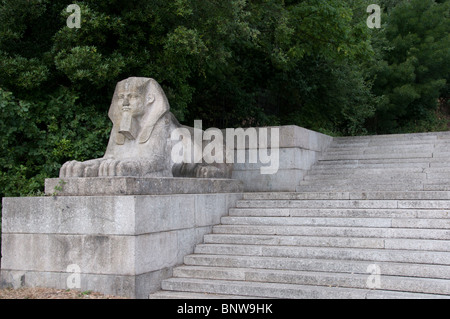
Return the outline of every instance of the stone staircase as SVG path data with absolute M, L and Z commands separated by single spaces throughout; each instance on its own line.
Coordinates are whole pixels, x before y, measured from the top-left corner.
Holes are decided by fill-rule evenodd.
M 296 193 L 246 193 L 213 230 L 211 234 L 204 236 L 204 242 L 196 247 L 194 253 L 185 257 L 184 264 L 173 270 L 173 277 L 162 282 L 162 289 L 149 298 L 450 298 L 450 132 L 384 136 L 335 138 L 330 146 L 299 185 Z

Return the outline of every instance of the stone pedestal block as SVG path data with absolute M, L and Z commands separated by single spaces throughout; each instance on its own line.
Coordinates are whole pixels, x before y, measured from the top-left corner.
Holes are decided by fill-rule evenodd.
M 182 263 L 185 256 L 193 252 L 195 245 L 202 242 L 204 234 L 211 232 L 212 226 L 220 223 L 220 218 L 228 213 L 228 209 L 242 196 L 240 183 L 233 180 L 163 179 L 115 178 L 107 179 L 63 179 L 46 180 L 46 192 L 55 196 L 3 199 L 2 234 L 1 287 L 41 286 L 65 289 L 78 284 L 76 288 L 135 298 L 146 298 L 148 294 L 159 289 L 161 281 L 171 275 L 173 267 Z

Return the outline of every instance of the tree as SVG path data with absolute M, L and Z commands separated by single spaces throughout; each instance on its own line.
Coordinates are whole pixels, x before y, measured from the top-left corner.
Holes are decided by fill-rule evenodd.
M 370 86 L 361 72 L 356 72 L 361 64 L 368 61 L 371 54 L 370 40 L 364 19 L 356 19 L 352 9 L 361 6 L 362 1 L 354 0 L 351 4 L 340 1 L 268 1 L 251 1 L 246 8 L 249 14 L 246 20 L 254 36 L 229 45 L 232 50 L 229 59 L 224 63 L 207 70 L 206 76 L 196 80 L 196 89 L 202 94 L 194 95 L 191 115 L 209 119 L 209 124 L 216 126 L 229 126 L 295 124 L 318 130 L 340 134 L 364 132 L 363 125 L 366 117 L 371 114 L 366 101 L 359 105 L 365 112 L 353 112 L 361 117 L 356 122 L 349 118 L 351 112 L 341 112 L 352 104 L 353 97 L 358 96 L 362 99 L 368 99 L 370 95 Z M 334 86 L 327 89 L 325 83 L 337 83 L 348 88 L 344 91 Z M 348 128 L 357 122 L 361 124 L 358 128 Z M 343 75 L 343 68 L 350 72 Z
M 384 96 L 384 101 L 376 112 L 376 130 L 380 132 L 410 131 L 436 129 L 440 128 L 436 116 L 439 98 L 448 93 L 450 50 L 450 35 L 448 31 L 450 27 L 449 15 L 450 1 L 437 2 L 433 0 L 412 0 L 410 1 L 402 1 L 392 8 L 388 16 L 387 21 L 374 43 L 381 56 L 382 62 L 376 64 L 374 69 L 375 79 L 373 91 L 377 96 Z

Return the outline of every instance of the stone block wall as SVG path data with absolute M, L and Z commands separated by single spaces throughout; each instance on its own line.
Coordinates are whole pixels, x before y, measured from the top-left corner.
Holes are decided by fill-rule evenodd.
M 279 129 L 279 170 L 274 174 L 261 174 L 260 170 L 261 166 L 268 166 L 259 162 L 254 164 L 250 163 L 238 163 L 236 158 L 232 178 L 243 182 L 244 187 L 244 191 L 253 192 L 288 191 L 295 192 L 297 187 L 307 172 L 316 161 L 321 153 L 326 150 L 332 141 L 332 137 L 297 126 L 282 126 L 273 128 Z M 246 145 L 246 157 L 248 160 L 248 154 L 250 147 Z M 272 146 L 269 137 L 267 147 L 270 150 Z M 235 147 L 235 159 L 237 155 L 238 147 Z M 258 132 L 262 128 L 257 128 Z M 271 128 L 268 128 L 269 134 Z
M 69 266 L 76 265 L 80 272 L 80 289 L 136 298 L 146 298 L 148 294 L 159 289 L 161 280 L 170 276 L 173 266 L 182 264 L 184 256 L 193 252 L 195 245 L 202 242 L 204 234 L 210 233 L 212 229 L 242 195 L 239 182 L 227 180 L 216 180 L 218 184 L 223 184 L 225 192 L 221 192 L 218 186 L 214 189 L 215 193 L 208 193 L 208 189 L 197 188 L 197 193 L 160 195 L 49 196 L 45 197 L 3 198 L 1 281 L 2 287 L 40 286 L 66 289 L 68 280 L 72 274 Z M 184 181 L 172 179 L 170 189 L 176 189 Z M 78 182 L 74 179 L 66 183 L 72 187 Z M 78 183 L 90 183 L 84 179 L 79 179 Z

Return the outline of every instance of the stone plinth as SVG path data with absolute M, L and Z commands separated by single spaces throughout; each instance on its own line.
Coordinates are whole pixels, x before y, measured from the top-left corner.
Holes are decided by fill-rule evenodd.
M 268 128 L 269 134 L 271 129 L 279 129 L 279 170 L 274 174 L 261 175 L 260 168 L 267 166 L 267 164 L 255 163 L 239 163 L 236 158 L 239 149 L 235 146 L 235 160 L 233 168 L 232 178 L 243 182 L 244 186 L 244 191 L 249 192 L 296 191 L 297 187 L 311 167 L 316 163 L 319 157 L 329 146 L 333 139 L 332 137 L 297 126 L 281 126 Z M 249 158 L 248 154 L 251 149 L 261 146 L 257 144 L 251 147 L 245 144 L 246 159 Z M 269 137 L 266 147 L 270 150 L 273 146 Z M 256 128 L 258 135 L 261 128 Z
M 51 179 L 46 181 L 46 192 L 54 196 L 3 199 L 2 234 L 1 287 L 39 286 L 66 289 L 70 280 L 79 275 L 80 282 L 79 289 L 138 298 L 146 298 L 148 294 L 159 289 L 161 281 L 171 275 L 173 267 L 182 263 L 185 256 L 193 252 L 194 247 L 203 240 L 203 235 L 211 232 L 212 226 L 220 223 L 220 218 L 228 213 L 228 209 L 242 196 L 240 183 L 234 180 L 149 178 L 89 178 Z
M 176 178 L 159 177 L 155 178 L 123 177 L 95 177 L 93 178 L 58 178 L 46 179 L 45 184 L 45 194 L 53 196 L 94 196 L 117 195 L 158 195 L 181 194 L 200 194 L 223 193 L 233 193 L 242 191 L 242 184 L 239 180 L 221 179 Z

